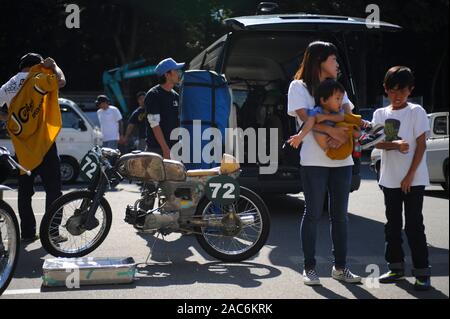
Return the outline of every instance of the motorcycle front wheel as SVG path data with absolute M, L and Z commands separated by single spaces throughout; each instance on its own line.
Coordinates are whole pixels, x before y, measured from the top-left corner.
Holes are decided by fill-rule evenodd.
M 201 247 L 211 256 L 219 260 L 227 262 L 239 262 L 250 258 L 257 254 L 266 243 L 270 230 L 270 215 L 267 207 L 262 199 L 252 191 L 241 186 L 240 196 L 233 206 L 236 213 L 240 219 L 251 218 L 252 222 L 241 227 L 237 233 L 232 235 L 224 233 L 223 229 L 214 227 L 198 227 L 196 237 Z M 227 207 L 212 202 L 206 199 L 201 202 L 197 208 L 196 212 L 196 216 L 202 216 L 203 219 L 224 217 L 228 214 Z
M 6 290 L 14 274 L 15 269 L 17 265 L 19 255 L 20 243 L 20 234 L 18 221 L 13 210 L 9 205 L 2 201 L 0 201 L 0 296 Z
M 85 216 L 92 204 L 94 199 L 95 193 L 87 191 L 80 191 L 66 194 L 54 202 L 42 220 L 40 228 L 40 237 L 42 245 L 48 253 L 56 257 L 76 258 L 86 256 L 100 246 L 109 233 L 112 221 L 112 214 L 110 205 L 105 198 L 101 198 L 99 205 L 95 213 L 95 219 L 97 226 L 91 229 L 87 229 L 83 223 Z

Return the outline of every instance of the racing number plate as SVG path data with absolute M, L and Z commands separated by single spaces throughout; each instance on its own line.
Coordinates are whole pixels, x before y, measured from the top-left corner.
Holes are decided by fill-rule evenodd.
M 223 205 L 230 205 L 234 203 L 239 199 L 240 195 L 240 186 L 238 182 L 234 178 L 227 176 L 219 176 L 210 179 L 206 186 L 206 195 L 209 200 L 216 204 Z
M 80 166 L 80 174 L 81 178 L 87 181 L 91 181 L 96 175 L 100 168 L 100 165 L 98 157 L 95 153 L 89 151 L 82 160 Z

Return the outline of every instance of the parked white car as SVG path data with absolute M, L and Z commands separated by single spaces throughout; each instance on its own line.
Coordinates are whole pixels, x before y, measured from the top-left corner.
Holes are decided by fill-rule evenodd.
M 61 161 L 61 176 L 63 183 L 70 183 L 77 180 L 79 173 L 79 163 L 86 153 L 94 146 L 102 144 L 102 135 L 99 127 L 95 126 L 76 104 L 71 100 L 60 98 L 59 101 L 62 117 L 62 128 L 57 140 L 57 145 L 58 151 Z M 14 151 L 12 143 L 5 130 L 0 131 L 0 146 L 5 146 L 13 153 Z
M 430 122 L 431 130 L 429 138 L 427 140 L 427 162 L 430 178 L 430 183 L 435 184 L 441 184 L 444 189 L 448 191 L 448 180 L 449 174 L 448 169 L 449 147 L 449 112 L 441 112 L 439 113 L 433 113 L 428 115 Z M 379 173 L 381 161 L 381 150 L 377 149 L 374 149 L 371 154 L 371 166 L 377 174 L 377 178 L 379 181 Z

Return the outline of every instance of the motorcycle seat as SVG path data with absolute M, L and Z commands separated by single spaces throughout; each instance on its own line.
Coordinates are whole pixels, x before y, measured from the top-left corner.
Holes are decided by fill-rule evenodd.
M 189 177 L 199 177 L 216 176 L 220 175 L 220 167 L 215 167 L 217 168 L 207 169 L 201 169 L 191 170 L 187 171 L 186 175 Z
M 187 177 L 204 177 L 209 176 L 228 175 L 236 172 L 240 169 L 240 165 L 235 157 L 228 154 L 224 154 L 221 163 L 220 167 L 216 167 L 211 169 L 207 169 L 191 170 L 187 171 Z

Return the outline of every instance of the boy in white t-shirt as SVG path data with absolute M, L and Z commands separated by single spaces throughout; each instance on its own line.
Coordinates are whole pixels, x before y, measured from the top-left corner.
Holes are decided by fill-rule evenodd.
M 414 88 L 414 77 L 410 68 L 397 66 L 390 69 L 385 76 L 384 85 L 385 90 L 391 103 L 388 107 L 377 110 L 374 114 L 373 123 L 384 125 L 386 137 L 384 141 L 376 145 L 377 149 L 382 149 L 380 184 L 384 192 L 387 222 L 385 228 L 386 251 L 385 256 L 390 271 L 380 277 L 380 283 L 392 283 L 404 278 L 404 254 L 402 246 L 402 232 L 403 222 L 402 209 L 404 204 L 406 226 L 405 230 L 410 248 L 414 267 L 413 274 L 417 279 L 414 286 L 416 290 L 428 290 L 431 286 L 431 269 L 429 264 L 427 242 L 422 211 L 425 187 L 429 185 L 429 177 L 427 169 L 425 152 L 427 135 L 430 130 L 429 121 L 425 110 L 419 105 L 408 103 L 408 99 Z

